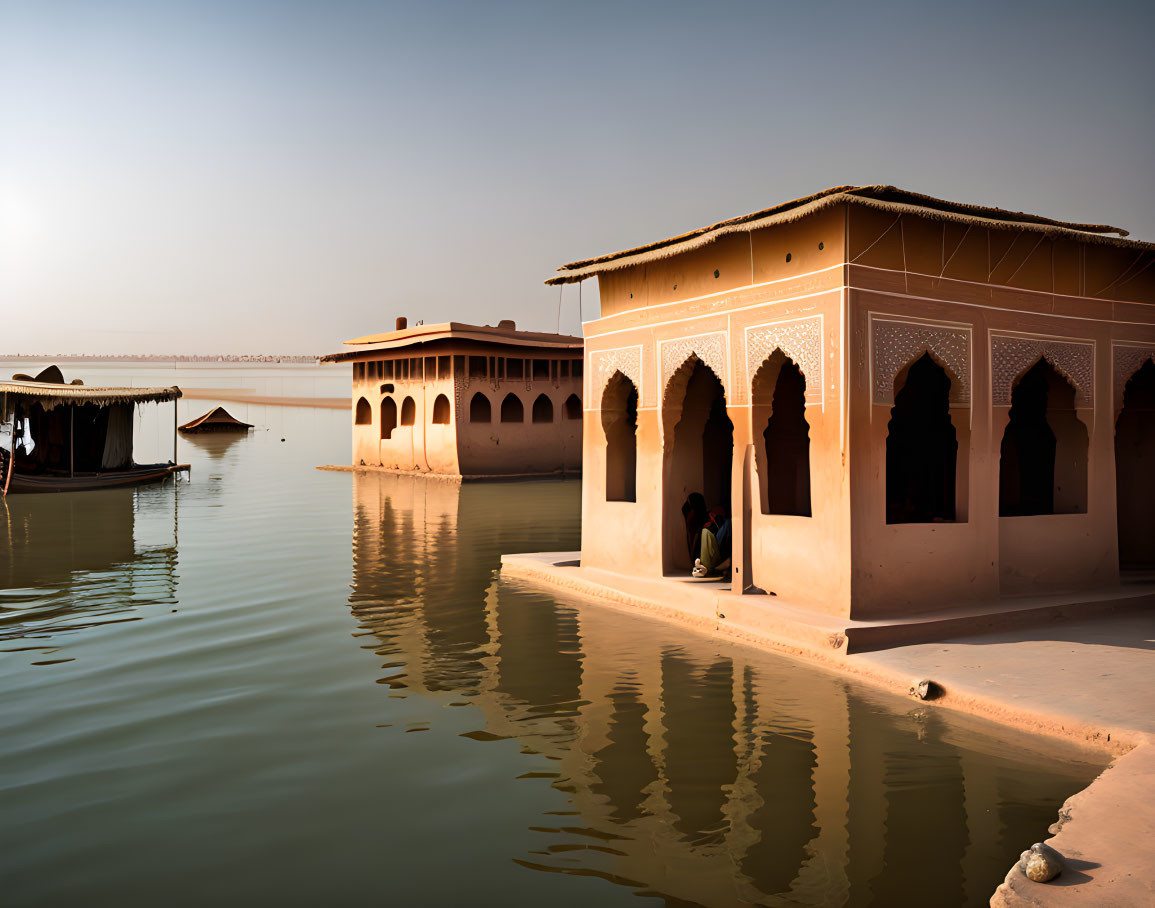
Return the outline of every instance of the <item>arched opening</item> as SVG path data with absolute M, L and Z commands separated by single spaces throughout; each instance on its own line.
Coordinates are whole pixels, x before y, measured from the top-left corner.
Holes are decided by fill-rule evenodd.
M 359 398 L 355 406 L 355 425 L 370 425 L 372 420 L 371 411 L 371 404 L 364 397 Z
M 1116 424 L 1115 444 L 1118 539 L 1120 566 L 1126 568 L 1155 568 L 1155 362 L 1148 360 L 1125 385 L 1123 407 Z
M 501 403 L 500 420 L 503 423 L 519 423 L 524 421 L 524 407 L 520 399 L 514 393 L 508 393 Z
M 632 381 L 617 370 L 608 382 L 602 396 L 601 415 L 603 428 L 606 436 L 606 501 L 636 501 L 637 421 L 638 392 Z
M 380 424 L 380 439 L 389 439 L 393 430 L 397 424 L 397 409 L 395 401 L 390 397 L 384 397 L 380 406 L 381 423 Z
M 668 384 L 663 404 L 663 424 L 665 429 L 664 550 L 663 560 L 665 570 L 689 569 L 697 555 L 686 528 L 682 513 L 682 505 L 693 492 L 703 494 L 708 508 L 723 507 L 729 515 L 731 508 L 731 471 L 733 448 L 733 425 L 728 417 L 724 387 L 714 372 L 693 355 L 674 375 Z
M 956 485 L 958 446 L 956 431 L 950 417 L 950 397 L 951 379 L 943 368 L 927 352 L 907 368 L 905 382 L 895 395 L 886 442 L 886 520 L 888 524 L 951 521 L 956 520 Z
M 491 404 L 487 396 L 478 391 L 472 398 L 470 404 L 470 422 L 475 423 L 491 423 Z
M 403 402 L 401 410 L 401 426 L 412 426 L 415 422 L 415 403 L 412 397 L 407 396 Z
M 580 398 L 576 394 L 572 394 L 565 400 L 565 418 L 568 420 L 578 420 L 582 419 L 582 406 Z
M 752 402 L 761 513 L 811 517 L 809 426 L 805 418 L 805 379 L 799 368 L 777 349 L 760 367 L 752 382 Z
M 1074 411 L 1075 388 L 1045 360 L 1041 359 L 1019 379 L 1013 391 L 1008 424 L 1001 443 L 1000 472 L 1000 516 L 1019 516 L 1064 513 L 1082 513 L 1086 512 L 1088 432 Z
M 446 395 L 439 393 L 434 402 L 432 420 L 433 424 L 449 424 L 450 420 L 450 403 Z
M 553 405 L 550 399 L 544 394 L 540 394 L 534 401 L 532 409 L 532 423 L 553 423 Z

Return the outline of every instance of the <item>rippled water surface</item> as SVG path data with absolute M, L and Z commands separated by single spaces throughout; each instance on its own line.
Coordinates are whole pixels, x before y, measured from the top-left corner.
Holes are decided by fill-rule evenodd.
M 192 483 L 136 490 L 9 498 L 0 518 L 0 898 L 4 905 L 489 905 L 686 904 L 925 905 L 984 904 L 1020 850 L 1044 836 L 1061 802 L 1103 768 L 1095 756 L 889 697 L 801 664 L 497 578 L 501 552 L 577 548 L 581 486 L 573 482 L 455 485 L 419 479 L 315 471 L 313 465 L 348 459 L 348 415 L 331 409 L 253 407 L 258 429 L 243 439 L 181 440 L 181 458 L 192 462 Z M 141 444 L 163 446 L 172 410 L 144 416 Z M 184 401 L 182 420 L 209 408 L 212 402 Z

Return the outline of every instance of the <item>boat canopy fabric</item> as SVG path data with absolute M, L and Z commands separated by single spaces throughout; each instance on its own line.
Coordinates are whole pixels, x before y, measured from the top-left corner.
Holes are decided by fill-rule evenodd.
M 16 404 L 34 402 L 44 409 L 49 410 L 61 405 L 90 404 L 103 407 L 115 404 L 129 404 L 174 401 L 183 395 L 179 387 L 155 388 L 121 387 L 89 387 L 81 385 L 61 384 L 19 380 L 0 381 L 0 409 L 5 420 L 10 417 Z
M 860 186 L 845 185 L 828 189 L 818 193 L 642 246 L 562 265 L 545 283 L 551 285 L 577 282 L 600 273 L 646 263 L 690 251 L 728 235 L 791 222 L 838 205 L 855 205 L 884 211 L 995 229 L 1010 229 L 1041 233 L 1052 237 L 1138 250 L 1155 250 L 1155 244 L 1126 239 L 1128 231 L 1108 225 L 1065 222 L 1030 214 L 971 204 L 952 202 L 886 185 Z
M 132 465 L 133 439 L 133 405 L 118 403 L 109 406 L 107 430 L 101 465 L 102 469 L 111 470 L 124 469 Z

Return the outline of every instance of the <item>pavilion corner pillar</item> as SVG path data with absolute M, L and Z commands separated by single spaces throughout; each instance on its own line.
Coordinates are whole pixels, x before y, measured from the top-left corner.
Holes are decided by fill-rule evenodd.
M 755 461 L 755 450 L 753 444 L 746 444 L 740 457 L 734 458 L 733 488 L 740 489 L 739 507 L 731 517 L 732 541 L 732 592 L 741 594 L 752 586 L 752 499 L 754 486 L 753 477 Z

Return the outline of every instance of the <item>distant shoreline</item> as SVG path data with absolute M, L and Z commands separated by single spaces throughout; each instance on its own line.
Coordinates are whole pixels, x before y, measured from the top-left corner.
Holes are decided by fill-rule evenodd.
M 145 363 L 171 363 L 216 364 L 262 364 L 321 365 L 319 355 L 284 355 L 262 354 L 228 355 L 215 354 L 209 355 L 98 355 L 76 354 L 0 354 L 0 361 Z

